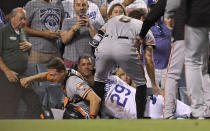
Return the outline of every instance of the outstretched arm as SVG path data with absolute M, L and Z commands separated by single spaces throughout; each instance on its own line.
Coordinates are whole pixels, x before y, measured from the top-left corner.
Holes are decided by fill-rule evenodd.
M 47 81 L 47 77 L 48 73 L 46 72 L 45 72 L 32 76 L 27 77 L 20 79 L 20 81 L 21 85 L 25 88 L 27 88 L 30 83 L 34 81 L 42 82 L 43 81 Z

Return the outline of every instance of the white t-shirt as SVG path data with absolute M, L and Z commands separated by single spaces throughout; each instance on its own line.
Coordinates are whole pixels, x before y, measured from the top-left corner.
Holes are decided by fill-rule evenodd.
M 147 6 L 145 2 L 142 0 L 136 0 L 128 6 L 127 5 L 126 9 L 128 12 L 136 8 L 145 8 L 147 11 Z M 108 10 L 106 11 L 109 11 L 109 8 L 114 4 L 119 3 L 123 3 L 124 0 L 113 0 L 108 6 Z
M 97 5 L 89 1 L 88 2 L 89 7 L 86 14 L 89 16 L 90 21 L 94 21 L 94 20 L 101 24 L 102 25 L 104 24 L 104 20 Z M 76 14 L 73 7 L 74 1 L 75 0 L 66 0 L 62 1 L 62 2 L 64 9 L 65 14 L 65 18 L 72 18 L 76 16 Z

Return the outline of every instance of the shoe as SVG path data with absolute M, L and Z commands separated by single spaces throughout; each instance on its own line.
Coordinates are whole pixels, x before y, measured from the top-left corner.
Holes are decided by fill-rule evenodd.
M 170 119 L 168 120 L 173 119 L 178 119 L 173 115 L 164 119 Z
M 204 117 L 196 117 L 192 115 L 192 112 L 190 115 L 190 119 L 195 119 L 202 120 L 206 118 Z

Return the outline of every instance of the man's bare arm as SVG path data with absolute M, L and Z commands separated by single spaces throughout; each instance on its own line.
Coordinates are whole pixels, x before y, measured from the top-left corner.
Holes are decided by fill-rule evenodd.
M 102 98 L 98 97 L 94 91 L 91 91 L 87 94 L 86 99 L 87 100 L 90 102 L 90 118 L 92 114 L 92 118 L 96 117 L 98 113 L 100 107 L 101 99 Z
M 32 76 L 27 77 L 20 79 L 20 81 L 21 85 L 25 88 L 27 88 L 30 83 L 34 81 L 42 82 L 43 81 L 47 81 L 47 77 L 48 73 L 46 72 L 45 72 Z

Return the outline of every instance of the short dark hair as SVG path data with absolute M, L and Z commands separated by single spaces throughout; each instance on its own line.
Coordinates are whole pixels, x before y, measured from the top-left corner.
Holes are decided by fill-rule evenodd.
M 65 72 L 66 68 L 65 65 L 62 59 L 57 57 L 55 57 L 51 59 L 47 64 L 47 68 L 50 69 L 56 69 L 57 72 L 63 71 L 64 70 Z
M 128 16 L 132 18 L 140 20 L 140 19 L 143 15 L 143 18 L 146 18 L 147 14 L 147 12 L 145 8 L 137 8 L 135 9 L 134 9 L 130 12 Z
M 80 63 L 81 59 L 91 59 L 92 64 L 94 64 L 94 62 L 92 56 L 91 56 L 88 54 L 83 54 L 79 56 L 78 61 L 78 65 Z

